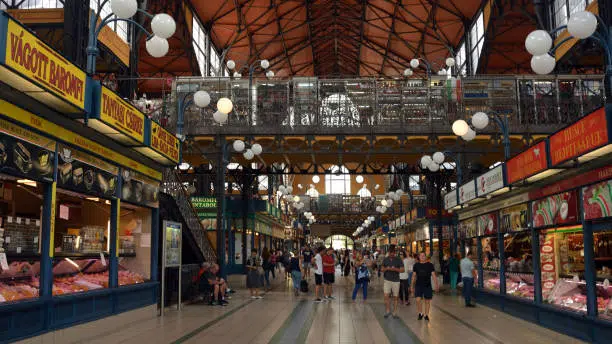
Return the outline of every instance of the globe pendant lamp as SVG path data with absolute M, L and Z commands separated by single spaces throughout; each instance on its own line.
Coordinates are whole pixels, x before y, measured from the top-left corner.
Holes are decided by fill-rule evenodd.
M 489 122 L 489 118 L 487 114 L 483 112 L 476 112 L 472 117 L 471 122 L 474 127 L 479 130 L 483 129 L 487 126 Z
M 194 101 L 194 102 L 197 107 L 202 108 L 207 107 L 210 103 L 211 98 L 207 91 L 200 90 L 196 92 L 195 93 L 193 97 Z
M 546 52 L 545 54 L 532 57 L 530 64 L 533 71 L 537 74 L 543 75 L 551 73 L 554 69 L 556 64 L 555 58 Z
M 219 99 L 217 103 L 217 107 L 218 111 L 224 113 L 224 114 L 228 114 L 232 111 L 233 107 L 233 103 L 232 102 L 229 98 L 224 97 Z
M 452 130 L 454 134 L 458 136 L 462 136 L 466 134 L 469 130 L 469 126 L 465 120 L 459 119 L 454 122 L 452 126 Z
M 241 140 L 237 140 L 233 142 L 233 147 L 236 152 L 242 152 L 245 148 L 245 143 Z
M 149 38 L 146 42 L 146 50 L 152 57 L 159 58 L 164 56 L 168 53 L 169 47 L 168 41 L 165 39 L 154 35 Z
M 118 18 L 122 19 L 126 19 L 130 18 L 135 15 L 138 9 L 137 0 L 111 0 L 110 4 L 111 10 Z
M 175 32 L 176 28 L 176 24 L 173 18 L 169 15 L 165 13 L 161 13 L 154 16 L 151 22 L 151 28 L 154 34 L 159 37 L 166 39 L 170 38 Z

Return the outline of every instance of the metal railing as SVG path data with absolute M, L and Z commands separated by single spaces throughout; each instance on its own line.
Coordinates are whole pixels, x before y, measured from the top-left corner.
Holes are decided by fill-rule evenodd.
M 177 120 L 177 99 L 188 93 L 201 89 L 209 92 L 212 104 L 203 110 L 190 106 L 184 115 L 185 135 L 240 134 L 265 134 L 392 133 L 420 134 L 425 133 L 451 133 L 450 125 L 456 118 L 464 118 L 478 111 L 493 112 L 510 115 L 509 123 L 512 133 L 548 133 L 579 118 L 604 104 L 603 75 L 559 75 L 555 76 L 513 75 L 488 76 L 484 75 L 457 79 L 433 76 L 431 80 L 417 79 L 342 79 L 296 78 L 285 80 L 256 80 L 251 93 L 253 106 L 249 107 L 248 81 L 223 78 L 182 77 L 175 79 L 170 103 L 166 108 L 168 112 L 168 129 L 175 130 Z M 215 124 L 212 118 L 216 102 L 220 97 L 229 97 L 235 106 L 224 125 Z M 498 131 L 492 124 L 488 129 L 490 133 Z
M 169 168 L 164 171 L 161 191 L 173 197 L 189 229 L 192 233 L 203 255 L 208 262 L 216 262 L 217 260 L 216 253 L 211 244 L 206 234 L 206 230 L 202 225 L 196 211 L 193 207 L 187 192 L 179 177 L 174 170 Z

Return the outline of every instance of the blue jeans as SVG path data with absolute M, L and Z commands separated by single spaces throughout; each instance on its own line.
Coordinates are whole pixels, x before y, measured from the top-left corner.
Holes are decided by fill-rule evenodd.
M 299 290 L 300 286 L 301 279 L 301 272 L 299 271 L 292 271 L 291 274 L 294 289 L 295 289 Z
M 363 294 L 363 299 L 366 300 L 367 298 L 367 293 L 368 281 L 367 279 L 363 279 L 363 280 L 356 283 L 352 294 L 352 299 L 355 300 L 358 292 L 360 288 L 362 288 Z
M 270 288 L 270 273 L 271 271 L 267 269 L 265 269 L 265 279 L 266 287 L 269 288 Z
M 468 277 L 463 277 L 462 282 L 463 280 L 463 295 L 465 300 L 465 304 L 467 305 L 471 304 L 472 293 L 474 281 L 474 278 Z

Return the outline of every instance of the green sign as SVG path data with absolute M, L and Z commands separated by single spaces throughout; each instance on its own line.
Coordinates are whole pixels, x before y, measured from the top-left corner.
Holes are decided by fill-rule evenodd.
M 194 208 L 197 209 L 203 209 L 216 208 L 217 206 L 217 201 L 215 197 L 191 197 L 191 201 Z

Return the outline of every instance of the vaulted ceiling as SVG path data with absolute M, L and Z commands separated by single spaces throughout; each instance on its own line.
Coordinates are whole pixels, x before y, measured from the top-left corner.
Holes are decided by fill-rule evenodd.
M 464 24 L 469 25 L 482 4 L 481 0 L 208 0 L 204 1 L 190 1 L 194 12 L 210 30 L 213 42 L 222 51 L 228 50 L 227 57 L 238 61 L 248 58 L 250 63 L 260 58 L 270 60 L 272 68 L 278 76 L 376 76 L 380 75 L 393 76 L 400 75 L 413 57 L 423 57 L 435 63 L 441 63 L 461 41 L 464 31 Z

